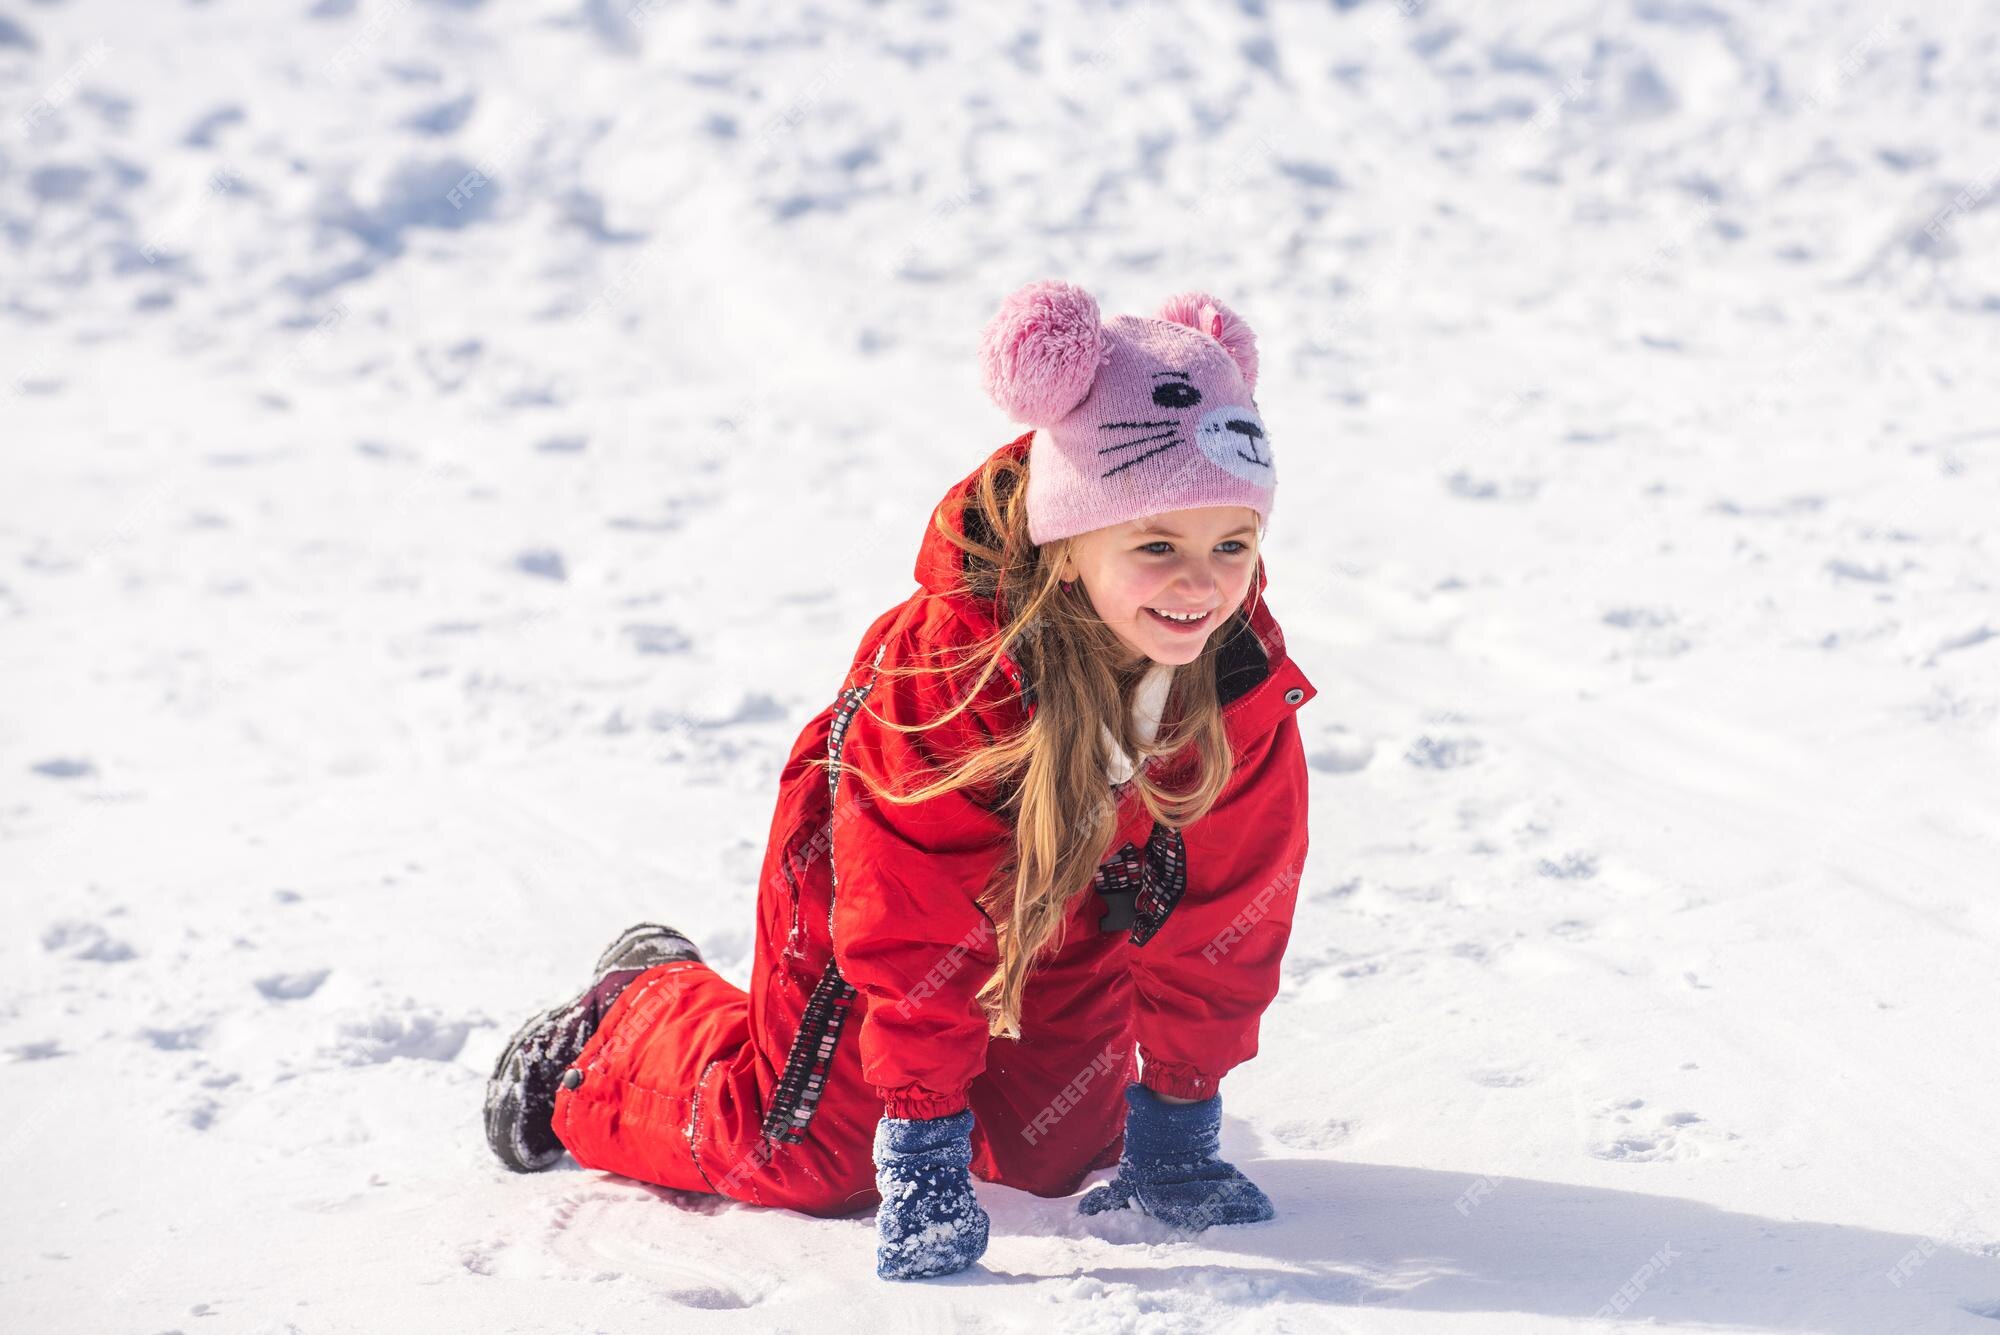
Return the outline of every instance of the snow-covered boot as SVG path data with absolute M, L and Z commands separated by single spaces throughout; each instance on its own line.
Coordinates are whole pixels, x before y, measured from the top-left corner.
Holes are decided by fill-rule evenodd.
M 598 957 L 592 984 L 581 995 L 529 1019 L 501 1053 L 488 1084 L 485 1103 L 485 1122 L 488 1142 L 501 1162 L 517 1172 L 534 1172 L 551 1167 L 565 1152 L 552 1127 L 555 1098 L 568 1070 L 625 987 L 650 968 L 670 961 L 702 958 L 694 943 L 676 930 L 655 924 L 639 924 L 627 930 Z

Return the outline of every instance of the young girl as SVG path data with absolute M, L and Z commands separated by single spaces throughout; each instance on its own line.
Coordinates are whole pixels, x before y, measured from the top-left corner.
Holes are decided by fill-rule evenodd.
M 919 589 L 869 625 L 836 698 L 804 728 L 783 770 L 758 898 L 758 929 L 748 994 L 717 975 L 679 932 L 642 923 L 606 949 L 584 994 L 527 1022 L 500 1058 L 487 1094 L 488 1141 L 509 1168 L 536 1172 L 568 1152 L 583 1166 L 672 1187 L 834 1217 L 877 1206 L 877 1273 L 888 1279 L 944 1274 L 968 1267 L 986 1251 L 989 1221 L 969 1177 L 1064 1197 L 1097 1168 L 1118 1172 L 1079 1200 L 1082 1212 L 1131 1207 L 1186 1228 L 1272 1218 L 1270 1199 L 1218 1153 L 1219 1079 L 1256 1053 L 1259 1018 L 1275 994 L 1307 847 L 1307 774 L 1295 711 L 1317 692 L 1285 652 L 1258 550 L 1276 475 L 1253 395 L 1257 365 L 1253 333 L 1231 310 L 1201 292 L 1169 298 L 1154 317 L 1101 318 L 1081 288 L 1043 280 L 1011 295 L 986 330 L 982 351 L 988 393 L 1029 431 L 999 448 L 936 505 L 915 563 Z

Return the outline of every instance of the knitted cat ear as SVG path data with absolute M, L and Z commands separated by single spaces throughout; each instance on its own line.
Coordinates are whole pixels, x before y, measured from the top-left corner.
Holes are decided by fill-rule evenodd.
M 1187 291 L 1168 297 L 1160 306 L 1156 318 L 1184 325 L 1217 339 L 1237 365 L 1249 389 L 1254 393 L 1258 364 L 1255 336 L 1250 327 L 1232 310 L 1213 297 L 1201 291 Z
M 1038 427 L 1052 427 L 1085 399 L 1108 352 L 1096 301 L 1082 288 L 1057 280 L 1035 280 L 1007 297 L 984 331 L 979 354 L 987 393 L 1015 421 Z

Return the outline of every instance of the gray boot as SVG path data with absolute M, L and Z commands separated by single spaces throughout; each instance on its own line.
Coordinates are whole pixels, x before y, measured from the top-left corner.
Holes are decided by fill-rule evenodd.
M 623 989 L 647 970 L 671 961 L 702 958 L 695 943 L 674 929 L 655 924 L 638 924 L 621 934 L 598 958 L 592 984 L 581 995 L 528 1019 L 501 1053 L 487 1087 L 484 1117 L 489 1144 L 502 1163 L 517 1172 L 536 1172 L 552 1166 L 566 1151 L 552 1129 L 555 1099 L 565 1075 Z

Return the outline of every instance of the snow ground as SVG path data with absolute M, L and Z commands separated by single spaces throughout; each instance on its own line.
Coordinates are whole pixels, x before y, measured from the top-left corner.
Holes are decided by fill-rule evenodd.
M 778 1330 L 2000 1332 L 1995 852 L 2000 852 L 2000 208 L 2000 15 L 1987 5 L 1687 1 L 858 6 L 603 0 L 0 0 L 0 1007 L 1 1325 L 33 1331 Z M 925 1285 L 874 1280 L 871 1219 L 813 1220 L 566 1169 L 521 1179 L 491 1161 L 477 1124 L 484 1075 L 504 1038 L 631 920 L 665 917 L 745 982 L 751 896 L 780 761 L 873 615 L 903 597 L 929 506 L 1011 429 L 977 387 L 976 335 L 1006 291 L 1050 274 L 1086 284 L 1110 313 L 1204 286 L 1261 334 L 1260 400 L 1281 466 L 1268 595 L 1320 697 L 1300 716 L 1315 771 L 1312 863 L 1265 1051 L 1226 1081 L 1224 1149 L 1277 1200 L 1278 1220 L 1192 1237 L 981 1184 L 995 1237 L 977 1270 Z

